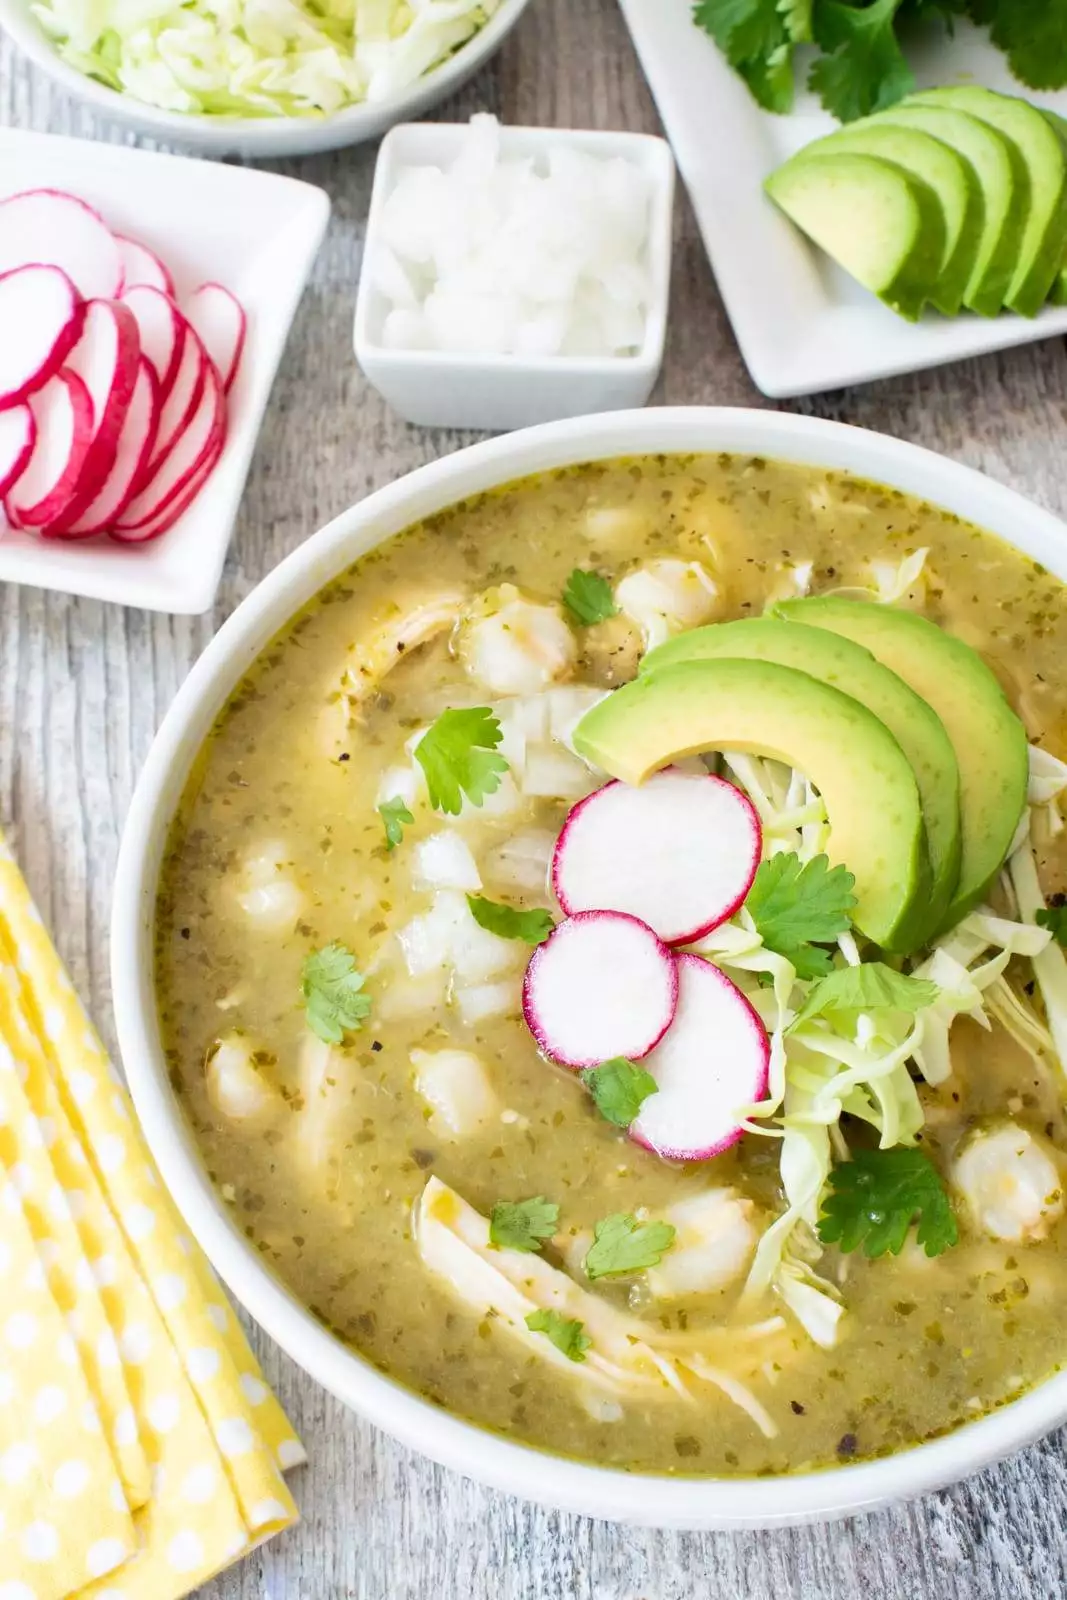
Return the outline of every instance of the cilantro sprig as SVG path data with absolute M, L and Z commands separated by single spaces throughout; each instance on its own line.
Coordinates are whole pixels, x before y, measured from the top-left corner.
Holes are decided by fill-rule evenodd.
M 766 948 L 790 960 L 801 979 L 819 978 L 831 970 L 830 952 L 819 947 L 822 942 L 832 942 L 849 929 L 851 909 L 855 906 L 854 877 L 842 864 L 831 868 L 827 856 L 819 855 L 804 864 L 795 852 L 781 852 L 760 863 L 745 903 Z
M 555 921 L 548 911 L 541 909 L 521 910 L 468 893 L 467 902 L 473 917 L 480 927 L 503 938 L 521 940 L 531 945 L 539 945 L 547 939 L 555 927 Z
M 363 991 L 364 979 L 357 969 L 354 955 L 344 944 L 335 941 L 305 957 L 301 973 L 301 987 L 307 1024 L 319 1038 L 331 1045 L 342 1044 L 347 1034 L 358 1030 L 371 1011 L 371 998 Z
M 536 1196 L 528 1199 L 515 1202 L 499 1202 L 492 1207 L 490 1215 L 490 1243 L 498 1248 L 506 1248 L 529 1253 L 539 1252 L 545 1240 L 551 1238 L 558 1229 L 559 1206 L 546 1200 L 545 1196 Z
M 1055 899 L 1047 908 L 1037 910 L 1035 918 L 1037 925 L 1050 931 L 1055 942 L 1062 946 L 1067 946 L 1067 903 L 1057 903 Z
M 528 1314 L 525 1319 L 526 1327 L 534 1332 L 545 1334 L 552 1344 L 572 1361 L 583 1362 L 592 1343 L 591 1338 L 585 1333 L 583 1321 L 576 1319 L 568 1319 L 555 1310 L 538 1309 Z
M 594 1227 L 594 1240 L 585 1256 L 584 1269 L 589 1279 L 628 1275 L 657 1265 L 674 1242 L 676 1230 L 673 1225 L 660 1221 L 639 1222 L 633 1214 L 617 1213 L 598 1221 Z
M 937 1256 L 958 1242 L 957 1221 L 940 1175 L 921 1149 L 901 1147 L 857 1152 L 850 1161 L 833 1166 L 830 1173 L 830 1191 L 824 1199 L 818 1225 L 819 1237 L 824 1244 L 834 1244 L 845 1253 L 861 1248 L 868 1258 L 875 1259 L 888 1253 L 900 1254 L 912 1224 L 917 1224 L 916 1238 L 929 1257 Z
M 596 1067 L 584 1070 L 581 1074 L 582 1082 L 590 1091 L 597 1107 L 603 1117 L 616 1126 L 628 1128 L 636 1119 L 645 1100 L 659 1089 L 656 1081 L 649 1072 L 622 1057 L 609 1060 Z
M 935 1003 L 940 992 L 937 983 L 899 973 L 884 963 L 875 961 L 841 968 L 830 973 L 813 986 L 791 1025 L 793 1029 L 818 1016 L 830 1013 L 893 1010 L 914 1014 Z
M 440 714 L 415 747 L 415 756 L 425 775 L 430 803 L 434 809 L 452 815 L 459 815 L 465 795 L 474 805 L 480 805 L 499 788 L 509 763 L 495 751 L 503 737 L 499 722 L 488 706 L 465 709 L 448 709 Z
M 603 576 L 596 572 L 576 567 L 570 574 L 563 592 L 563 603 L 573 619 L 582 625 L 589 626 L 609 619 L 618 613 L 610 584 Z
M 377 809 L 383 823 L 386 840 L 386 850 L 391 851 L 402 843 L 404 826 L 414 822 L 414 816 L 402 798 L 394 797 L 381 803 Z

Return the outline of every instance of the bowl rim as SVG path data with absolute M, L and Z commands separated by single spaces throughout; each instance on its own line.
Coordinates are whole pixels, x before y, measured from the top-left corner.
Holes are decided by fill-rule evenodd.
M 346 510 L 284 559 L 233 612 L 196 662 L 164 717 L 137 784 L 121 841 L 115 881 L 111 935 L 111 977 L 120 1049 L 138 1116 L 164 1181 L 195 1238 L 233 1292 L 260 1325 L 308 1374 L 362 1415 L 420 1453 L 481 1482 L 557 1508 L 639 1525 L 695 1529 L 769 1527 L 852 1514 L 945 1486 L 1032 1442 L 1067 1419 L 1067 1371 L 1060 1371 L 985 1417 L 894 1456 L 792 1476 L 715 1480 L 632 1473 L 567 1459 L 499 1436 L 440 1409 L 379 1371 L 325 1329 L 272 1274 L 236 1227 L 210 1184 L 171 1086 L 160 1046 L 152 983 L 152 925 L 156 884 L 166 832 L 195 754 L 228 693 L 270 638 L 318 589 L 373 547 L 412 522 L 476 493 L 551 468 L 627 455 L 727 451 L 839 470 L 902 490 L 976 522 L 1067 581 L 1067 527 L 1055 516 L 973 469 L 901 440 L 835 422 L 782 412 L 718 408 L 663 408 L 568 419 L 484 441 L 416 469 Z
M 30 14 L 28 0 L 0 0 L 0 31 L 6 31 L 18 48 L 33 62 L 76 97 L 100 108 L 104 113 L 204 147 L 239 139 L 242 151 L 251 153 L 260 148 L 265 156 L 274 153 L 281 130 L 306 130 L 309 136 L 325 127 L 348 130 L 354 143 L 364 135 L 370 137 L 409 113 L 421 111 L 456 88 L 500 46 L 531 0 L 502 0 L 491 18 L 449 56 L 403 90 L 382 100 L 351 105 L 324 117 L 276 117 L 202 116 L 160 108 L 97 81 L 65 61 L 40 23 Z

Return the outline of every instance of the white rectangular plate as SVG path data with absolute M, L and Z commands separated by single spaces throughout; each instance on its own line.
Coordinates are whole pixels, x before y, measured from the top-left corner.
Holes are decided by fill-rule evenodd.
M 228 398 L 229 431 L 223 454 L 203 489 L 177 523 L 159 539 L 140 544 L 120 544 L 101 537 L 83 541 L 47 540 L 8 528 L 0 512 L 0 578 L 170 613 L 201 613 L 212 605 L 265 407 L 294 314 L 329 219 L 330 199 L 318 188 L 269 173 L 99 143 L 0 129 L 0 198 L 33 187 L 67 189 L 98 209 L 110 227 L 139 239 L 159 253 L 174 274 L 179 297 L 207 279 L 221 282 L 240 299 L 249 321 L 241 368 Z
M 837 126 L 812 95 L 800 90 L 794 112 L 784 117 L 762 111 L 709 37 L 692 22 L 692 0 L 619 0 L 689 193 L 718 285 L 745 362 L 757 386 L 769 397 L 786 398 L 921 369 L 1067 332 L 1067 308 L 1047 308 L 1033 321 L 1007 314 L 988 320 L 966 313 L 950 320 L 929 312 L 915 325 L 896 316 L 809 243 L 762 194 L 764 177 L 797 149 Z M 921 87 L 976 82 L 1067 112 L 1067 91 L 1034 95 L 1012 79 L 1004 58 L 982 32 L 963 22 L 952 39 L 936 29 L 908 57 Z

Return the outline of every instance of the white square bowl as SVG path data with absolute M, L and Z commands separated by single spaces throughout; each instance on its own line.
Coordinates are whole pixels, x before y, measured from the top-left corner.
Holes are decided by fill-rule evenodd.
M 70 191 L 97 208 L 111 228 L 136 237 L 158 252 L 173 272 L 179 294 L 207 280 L 219 280 L 240 299 L 249 322 L 240 371 L 228 398 L 229 433 L 217 466 L 185 514 L 161 538 L 141 544 L 119 544 L 104 537 L 80 541 L 45 539 L 8 528 L 0 514 L 0 579 L 171 613 L 197 614 L 212 606 L 262 417 L 290 326 L 329 219 L 330 201 L 319 188 L 264 172 L 99 143 L 0 129 L 0 198 L 25 189 L 44 186 Z
M 382 328 L 389 306 L 367 270 L 378 244 L 382 210 L 402 167 L 450 163 L 468 134 L 467 124 L 399 124 L 383 140 L 376 166 L 355 315 L 354 345 L 357 362 L 368 379 L 403 418 L 418 425 L 502 431 L 589 413 L 637 407 L 646 403 L 662 364 L 669 296 L 675 161 L 665 140 L 641 134 L 502 126 L 501 150 L 504 157 L 534 159 L 561 145 L 601 159 L 623 158 L 639 168 L 650 180 L 648 264 L 651 288 L 643 345 L 634 355 L 611 357 L 487 355 L 391 349 L 382 343 Z

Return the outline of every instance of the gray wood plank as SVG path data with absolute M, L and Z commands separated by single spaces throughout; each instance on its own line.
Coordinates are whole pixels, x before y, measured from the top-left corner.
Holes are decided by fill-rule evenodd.
M 266 1372 L 307 1442 L 312 1463 L 295 1481 L 305 1521 L 202 1591 L 205 1600 L 648 1600 L 838 1600 L 863 1594 L 886 1600 L 991 1600 L 1067 1596 L 1067 1468 L 1059 1434 L 968 1483 L 901 1508 L 830 1526 L 738 1535 L 685 1535 L 626 1529 L 543 1511 L 480 1488 L 421 1460 L 344 1410 L 253 1329 Z M 380 484 L 467 441 L 464 435 L 415 431 L 397 420 L 363 381 L 349 355 L 349 328 L 375 150 L 357 149 L 271 165 L 329 189 L 335 205 L 331 229 L 291 336 L 260 441 L 213 618 L 165 618 L 5 585 L 0 592 L 0 815 L 73 975 L 110 1041 L 106 927 L 116 847 L 136 773 L 167 704 L 215 626 L 277 561 L 324 521 Z M 872 427 L 943 451 L 1067 514 L 1067 476 L 1059 468 L 1067 424 L 1067 350 L 1053 342 L 796 403 L 794 409 Z M 490 108 L 509 121 L 657 130 L 656 117 L 613 0 L 537 0 L 493 65 L 440 114 L 449 119 Z M 764 405 L 741 364 L 685 199 L 677 212 L 672 313 L 667 358 L 655 403 Z M 0 40 L 0 122 L 87 137 L 125 137 L 52 88 Z

